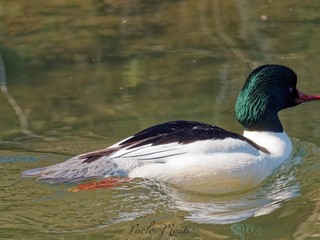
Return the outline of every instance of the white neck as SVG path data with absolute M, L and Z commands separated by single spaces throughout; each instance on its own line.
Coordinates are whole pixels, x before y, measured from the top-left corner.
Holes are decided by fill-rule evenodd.
M 244 131 L 243 135 L 251 140 L 257 144 L 265 148 L 268 152 L 276 157 L 281 157 L 279 158 L 287 159 L 290 155 L 292 151 L 292 144 L 290 139 L 284 131 L 279 133 L 280 132 L 273 132 L 261 131 L 263 132 L 255 131 Z

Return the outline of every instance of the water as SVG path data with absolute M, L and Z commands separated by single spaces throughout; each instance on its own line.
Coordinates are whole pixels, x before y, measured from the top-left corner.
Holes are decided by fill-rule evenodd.
M 319 110 L 317 102 L 281 112 L 281 118 L 287 133 L 292 137 L 295 149 L 291 159 L 262 184 L 249 192 L 223 196 L 204 195 L 188 192 L 154 181 L 138 180 L 109 189 L 73 193 L 66 191 L 73 185 L 52 185 L 21 179 L 20 175 L 23 170 L 57 163 L 77 154 L 106 147 L 150 125 L 174 119 L 187 119 L 211 123 L 238 132 L 243 131 L 234 119 L 233 106 L 238 93 L 246 77 L 253 67 L 265 63 L 282 63 L 295 69 L 300 80 L 297 86 L 305 93 L 320 93 L 317 68 L 319 64 L 318 32 L 313 30 L 318 26 L 319 2 L 314 0 L 305 2 L 243 1 L 135 1 L 78 1 L 72 4 L 63 1 L 26 3 L 22 1 L 0 1 L 0 51 L 6 73 L 1 68 L 0 121 L 0 239 L 176 239 L 316 239 L 320 237 L 319 198 Z

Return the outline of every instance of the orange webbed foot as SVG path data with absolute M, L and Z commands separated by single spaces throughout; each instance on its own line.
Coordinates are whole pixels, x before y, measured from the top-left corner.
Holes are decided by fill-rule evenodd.
M 68 191 L 72 192 L 76 192 L 84 190 L 91 190 L 103 188 L 109 188 L 120 185 L 124 182 L 126 182 L 130 179 L 126 178 L 121 178 L 112 177 L 99 181 L 97 181 L 80 184 L 72 188 L 68 189 Z

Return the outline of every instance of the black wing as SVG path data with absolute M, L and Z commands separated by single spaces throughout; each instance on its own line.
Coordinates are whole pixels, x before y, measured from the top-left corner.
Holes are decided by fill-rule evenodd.
M 172 143 L 186 144 L 197 141 L 213 139 L 221 139 L 230 138 L 239 139 L 248 142 L 252 146 L 265 153 L 269 153 L 266 149 L 260 146 L 249 139 L 239 134 L 225 130 L 219 127 L 199 122 L 191 121 L 179 120 L 177 121 L 173 121 L 167 122 L 147 128 L 135 134 L 131 137 L 118 143 L 109 148 L 81 155 L 80 159 L 84 159 L 83 163 L 90 163 L 104 156 L 109 156 L 122 149 L 133 150 L 148 145 L 156 146 L 158 145 Z
M 138 147 L 149 144 L 156 145 L 165 144 L 170 143 L 177 142 L 181 144 L 185 144 L 197 141 L 213 139 L 218 139 L 233 138 L 242 140 L 247 142 L 254 147 L 264 152 L 267 152 L 267 150 L 251 141 L 251 140 L 239 134 L 225 130 L 219 127 L 199 122 L 191 121 L 179 120 L 181 121 L 172 121 L 157 125 L 154 126 L 141 131 L 134 135 L 130 138 L 122 142 L 120 142 L 119 146 L 125 146 L 132 145 L 127 149 Z

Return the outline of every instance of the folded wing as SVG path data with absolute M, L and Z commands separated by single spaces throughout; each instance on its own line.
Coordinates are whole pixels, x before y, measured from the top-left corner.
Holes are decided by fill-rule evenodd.
M 193 143 L 206 140 L 222 140 L 228 138 L 232 138 L 244 141 L 252 147 L 256 149 L 267 153 L 267 151 L 243 136 L 223 129 L 218 127 L 202 123 L 190 121 L 172 121 L 148 128 L 132 136 L 105 149 L 100 150 L 76 156 L 64 162 L 54 165 L 46 167 L 28 170 L 22 173 L 22 177 L 35 177 L 40 180 L 52 183 L 61 183 L 76 182 L 96 178 L 102 178 L 110 176 L 125 176 L 133 169 L 151 163 L 165 163 L 175 157 L 193 154 L 194 149 L 188 147 Z

